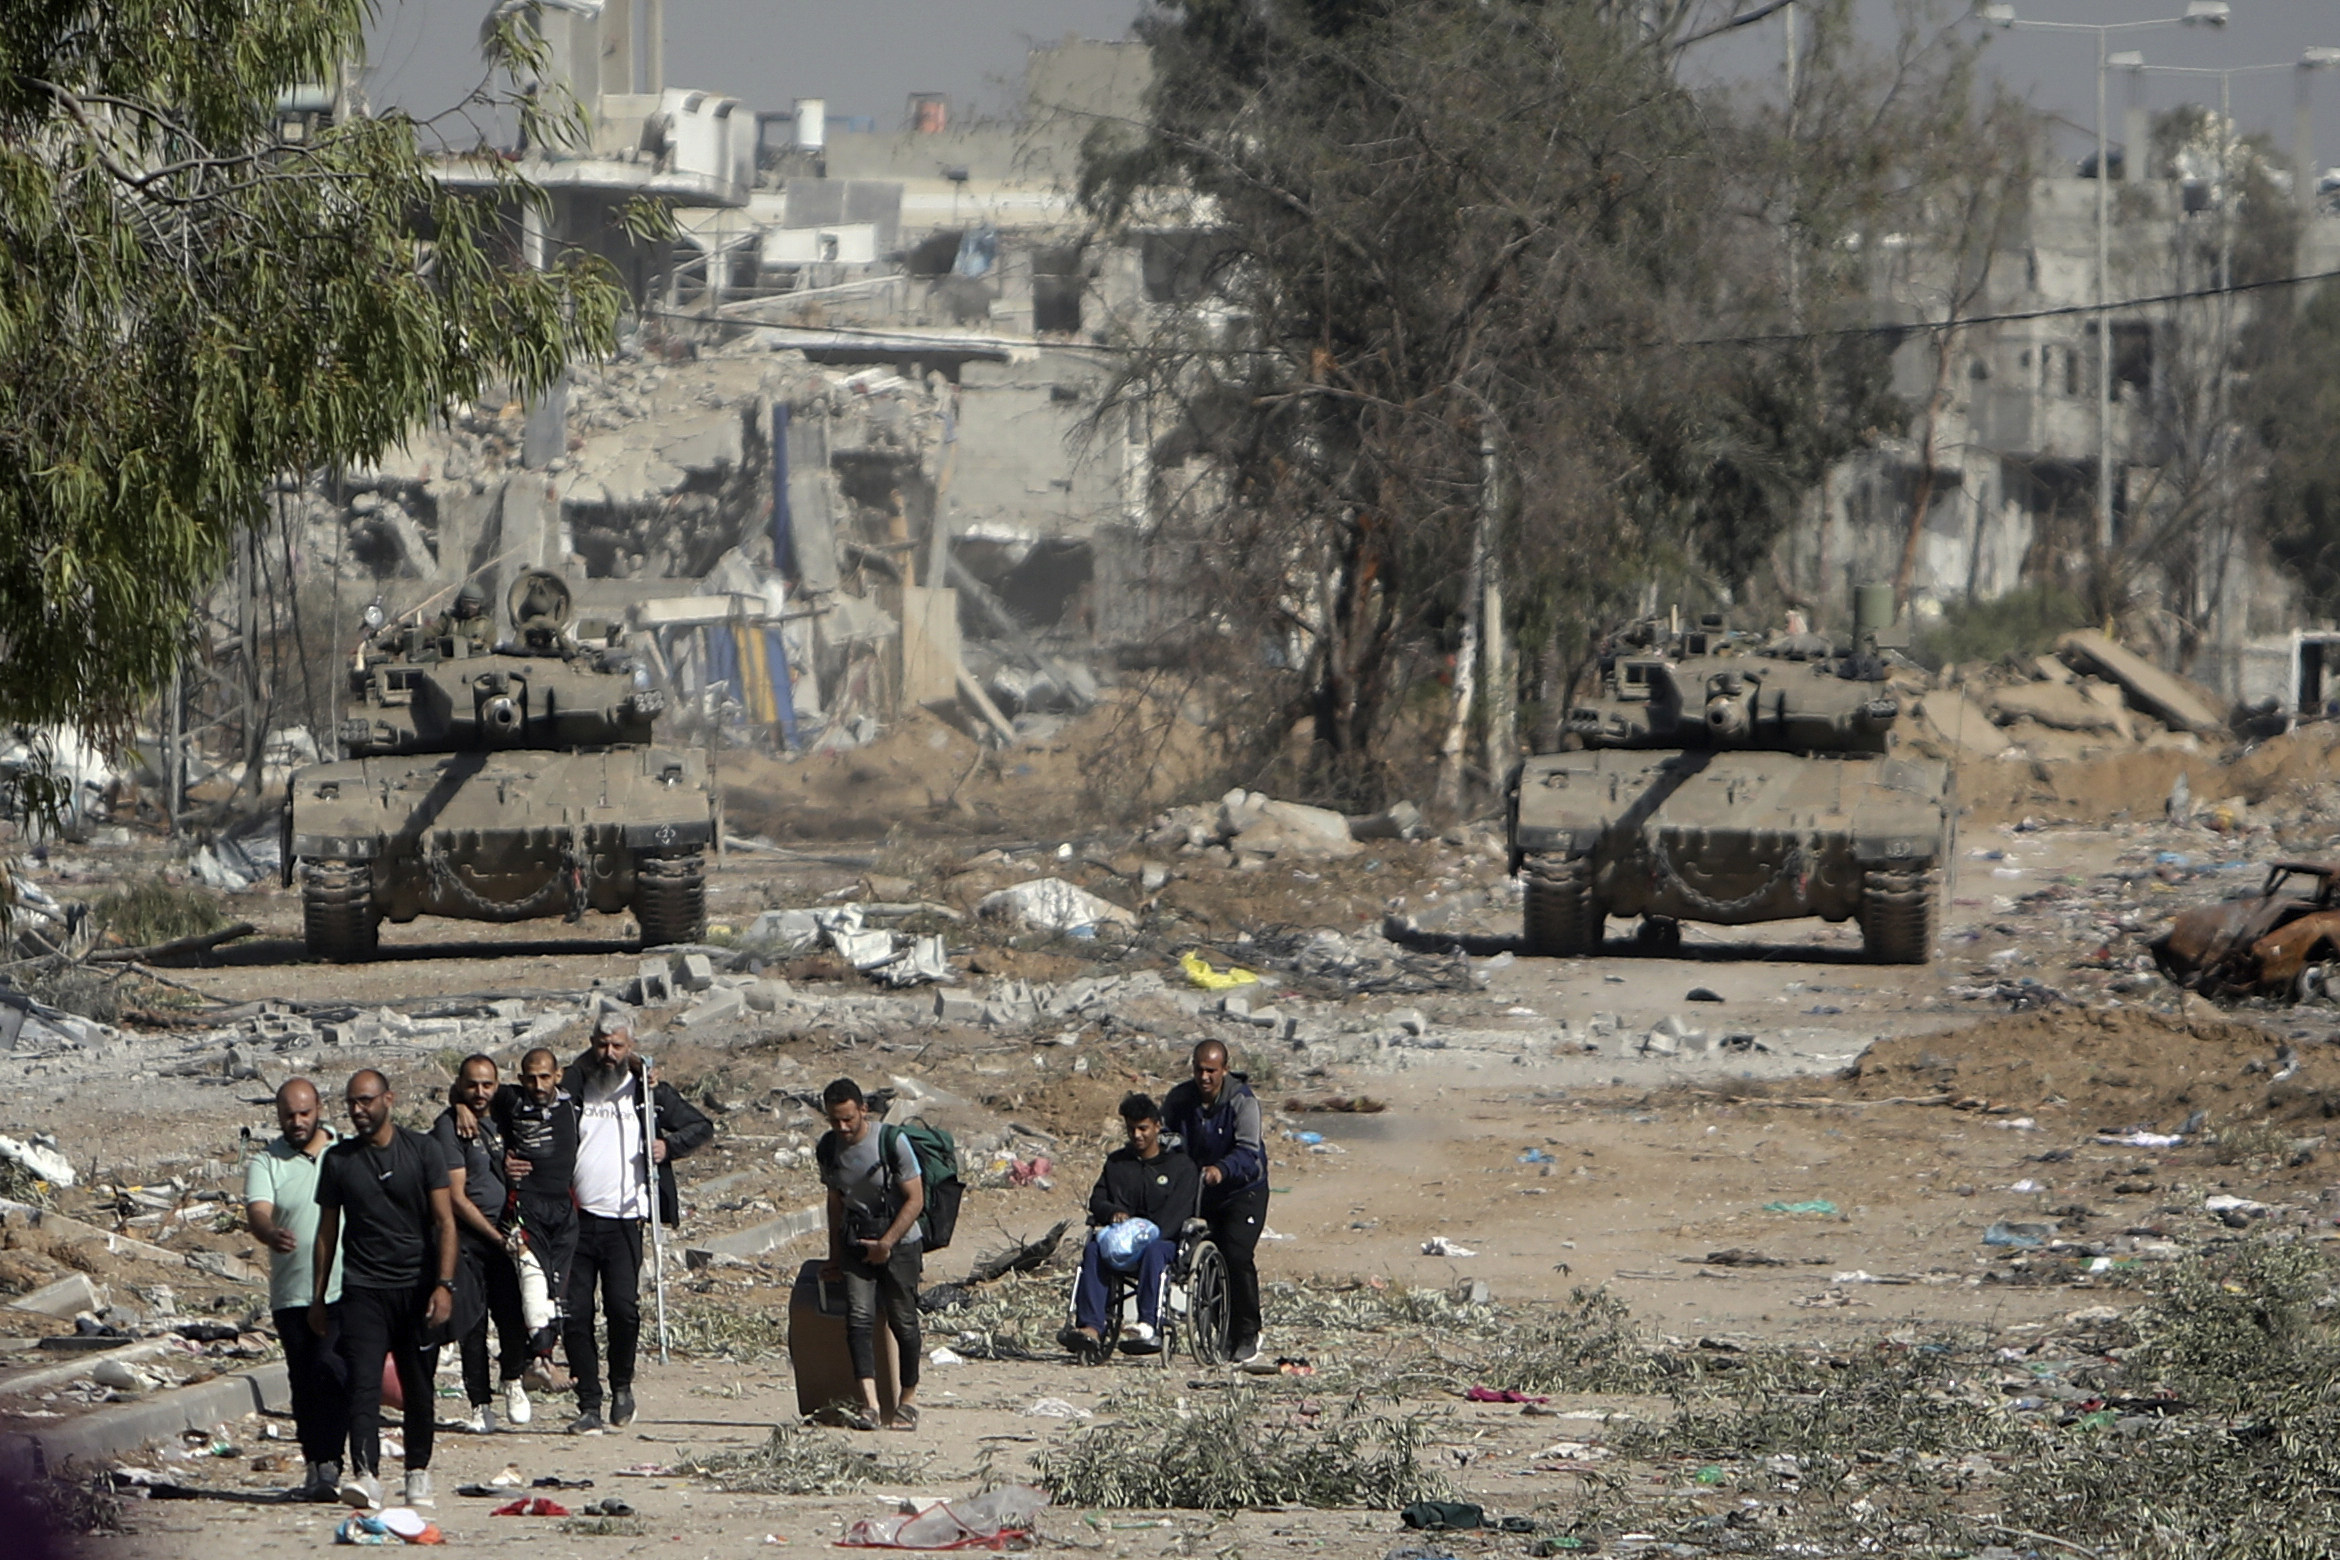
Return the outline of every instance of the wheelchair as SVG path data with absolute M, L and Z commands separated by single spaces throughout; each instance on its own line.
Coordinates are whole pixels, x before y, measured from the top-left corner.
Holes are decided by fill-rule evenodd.
M 1102 1365 L 1117 1351 L 1142 1358 L 1149 1354 L 1165 1370 L 1182 1346 L 1197 1366 L 1225 1363 L 1231 1355 L 1231 1297 L 1226 1263 L 1204 1218 L 1188 1218 L 1176 1233 L 1176 1252 L 1167 1271 L 1158 1334 L 1150 1346 L 1133 1334 L 1137 1319 L 1137 1274 L 1105 1269 L 1109 1303 L 1097 1343 L 1082 1341 L 1077 1332 L 1077 1282 L 1066 1303 L 1066 1320 L 1058 1338 L 1087 1364 Z

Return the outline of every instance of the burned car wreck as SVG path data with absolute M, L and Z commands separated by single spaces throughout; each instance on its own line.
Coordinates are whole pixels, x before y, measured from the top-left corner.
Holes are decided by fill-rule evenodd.
M 2279 861 L 2271 865 L 2260 891 L 2184 912 L 2149 947 L 2159 969 L 2177 984 L 2209 996 L 2250 995 L 2302 1001 L 2331 992 L 2340 972 L 2340 862 Z

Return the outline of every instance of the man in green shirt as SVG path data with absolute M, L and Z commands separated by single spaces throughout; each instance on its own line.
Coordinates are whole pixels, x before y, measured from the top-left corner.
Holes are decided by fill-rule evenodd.
M 320 1096 L 310 1080 L 293 1077 L 278 1090 L 275 1103 L 281 1134 L 246 1164 L 246 1218 L 254 1234 L 270 1252 L 270 1305 L 286 1360 L 293 1411 L 305 1461 L 305 1478 L 294 1497 L 330 1503 L 338 1484 L 346 1429 L 347 1381 L 333 1308 L 339 1297 L 338 1271 L 325 1297 L 334 1319 L 322 1340 L 308 1326 L 307 1312 L 313 1293 L 314 1248 L 319 1218 L 315 1195 L 319 1160 L 338 1135 L 322 1120 Z

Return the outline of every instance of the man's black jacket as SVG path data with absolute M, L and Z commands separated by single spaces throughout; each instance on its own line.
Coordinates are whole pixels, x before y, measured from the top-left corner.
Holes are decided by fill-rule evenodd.
M 1152 1161 L 1140 1159 L 1133 1147 L 1126 1146 L 1108 1155 L 1088 1202 L 1090 1221 L 1097 1226 L 1109 1223 L 1117 1212 L 1152 1221 L 1165 1237 L 1175 1238 L 1184 1221 L 1198 1213 L 1201 1186 L 1199 1169 L 1187 1155 L 1174 1149 L 1162 1149 Z
M 711 1139 L 714 1127 L 708 1117 L 686 1101 L 672 1085 L 662 1080 L 655 1085 L 652 1095 L 657 1137 L 667 1145 L 667 1159 L 658 1165 L 658 1222 L 670 1226 L 679 1225 L 679 1195 L 673 1167 L 675 1161 L 692 1153 Z M 560 1086 L 578 1101 L 584 1100 L 590 1050 L 573 1061 L 564 1072 Z M 638 1056 L 628 1064 L 638 1084 L 642 1070 Z

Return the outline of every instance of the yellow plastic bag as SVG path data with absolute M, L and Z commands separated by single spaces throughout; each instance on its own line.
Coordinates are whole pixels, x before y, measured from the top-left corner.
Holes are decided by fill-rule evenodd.
M 1259 977 L 1255 972 L 1239 967 L 1230 967 L 1224 971 L 1217 970 L 1196 951 L 1190 951 L 1181 956 L 1180 964 L 1191 984 L 1204 990 L 1221 991 L 1241 985 L 1258 983 Z

